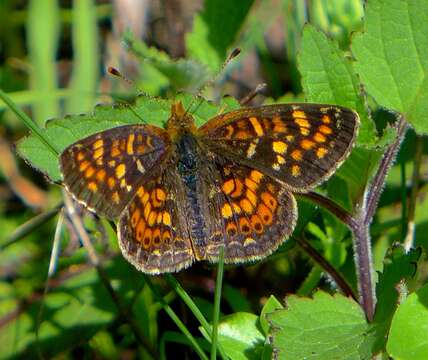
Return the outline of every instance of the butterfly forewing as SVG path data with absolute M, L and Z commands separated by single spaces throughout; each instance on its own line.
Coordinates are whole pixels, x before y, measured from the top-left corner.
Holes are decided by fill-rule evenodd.
M 95 134 L 79 141 L 66 148 L 60 157 L 60 165 L 63 176 L 63 182 L 67 189 L 75 198 L 100 215 L 114 218 L 118 216 L 135 193 L 137 186 L 152 176 L 153 168 L 157 165 L 167 156 L 170 146 L 169 135 L 162 129 L 147 125 L 127 125 L 118 127 Z
M 358 130 L 359 120 L 357 113 L 349 109 L 337 106 L 310 104 L 291 104 L 287 105 L 271 105 L 254 108 L 243 109 L 217 116 L 199 129 L 199 134 L 209 149 L 237 162 L 248 165 L 282 181 L 289 190 L 297 192 L 305 191 L 317 185 L 328 178 L 346 157 L 349 153 Z

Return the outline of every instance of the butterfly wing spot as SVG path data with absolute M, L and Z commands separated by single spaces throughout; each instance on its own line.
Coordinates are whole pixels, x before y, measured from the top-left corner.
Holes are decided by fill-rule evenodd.
M 287 128 L 284 122 L 282 121 L 280 116 L 274 116 L 272 120 L 273 126 L 273 132 L 276 133 L 285 133 L 287 132 Z M 268 128 L 268 126 L 264 126 L 267 128 Z
M 328 149 L 327 149 L 324 147 L 319 147 L 316 152 L 316 156 L 321 159 L 322 158 L 328 154 Z
M 326 138 L 322 133 L 318 132 L 316 132 L 314 136 L 314 140 L 319 143 L 323 143 L 326 142 Z
M 284 157 L 280 155 L 277 155 L 277 162 L 280 166 L 281 165 L 285 164 L 286 161 Z
M 226 181 L 225 181 L 222 186 L 222 191 L 227 195 L 231 194 L 235 189 L 235 183 L 234 179 L 230 179 Z
M 331 122 L 331 120 L 329 116 L 327 115 L 323 115 L 321 119 L 324 124 L 330 124 Z
M 144 217 L 147 221 L 148 219 L 148 218 L 151 212 L 151 208 L 152 208 L 151 204 L 148 200 L 146 204 L 145 202 L 144 211 L 143 209 Z
M 273 141 L 272 146 L 274 152 L 278 154 L 282 154 L 286 153 L 288 146 L 285 142 L 281 141 Z
M 233 237 L 237 235 L 237 227 L 235 223 L 233 222 L 229 222 L 226 226 L 226 232 L 228 236 Z
M 305 150 L 310 150 L 316 145 L 315 142 L 312 141 L 308 139 L 303 139 L 300 144 L 301 147 Z
M 256 117 L 250 117 L 249 120 L 254 130 L 258 137 L 260 137 L 264 135 L 263 127 L 262 126 Z
M 134 229 L 136 227 L 140 219 L 141 215 L 141 210 L 138 208 L 136 208 L 133 212 L 131 218 L 131 225 Z
M 93 192 L 97 192 L 98 191 L 98 187 L 96 183 L 94 182 L 89 182 L 88 185 L 88 189 Z
M 95 172 L 95 168 L 92 166 L 88 166 L 85 172 L 84 176 L 87 178 L 91 178 Z
M 271 225 L 273 220 L 273 214 L 271 211 L 265 204 L 262 203 L 258 205 L 257 212 L 261 218 L 264 225 Z
M 127 139 L 126 147 L 127 153 L 128 155 L 132 155 L 134 154 L 134 150 L 133 145 L 135 138 L 135 134 L 130 134 Z
M 116 184 L 116 180 L 113 177 L 109 177 L 107 181 L 108 186 L 111 191 L 115 186 Z
M 226 218 L 231 218 L 233 215 L 233 213 L 231 205 L 229 203 L 225 203 L 227 204 L 224 204 L 221 210 L 222 217 L 228 219 Z
M 79 166 L 79 170 L 80 172 L 84 172 L 89 165 L 90 167 L 90 162 L 86 160 L 82 162 L 81 162 Z
M 292 113 L 292 117 L 296 119 L 296 118 L 300 118 L 305 119 L 307 118 L 307 116 L 305 112 L 301 110 L 294 110 Z
M 241 205 L 240 206 L 243 210 L 244 212 L 248 214 L 252 214 L 254 209 L 254 208 L 251 202 L 246 198 L 242 199 L 239 204 Z
M 140 219 L 137 225 L 136 232 L 136 237 L 139 242 L 141 242 L 142 241 L 146 226 L 146 221 L 145 223 L 144 219 Z
M 248 246 L 256 244 L 256 240 L 252 239 L 254 238 L 248 237 L 246 238 L 245 239 L 243 245 L 244 247 L 248 247 Z
M 96 150 L 100 148 L 103 148 L 104 144 L 104 143 L 103 139 L 100 139 L 96 140 L 93 144 L 93 150 Z
M 85 157 L 85 154 L 81 151 L 77 153 L 76 158 L 77 162 L 81 162 Z
M 240 217 L 239 220 L 239 224 L 240 232 L 246 235 L 250 234 L 251 230 L 251 226 L 249 220 L 245 217 Z
M 112 195 L 112 199 L 114 203 L 119 204 L 120 200 L 120 197 L 118 192 L 116 190 Z
M 164 210 L 162 217 L 162 221 L 165 226 L 171 226 L 171 216 L 169 212 L 165 211 Z
M 235 191 L 232 192 L 231 195 L 232 198 L 236 198 L 241 196 L 242 194 L 243 189 L 244 185 L 242 181 L 239 179 L 235 179 Z
M 274 196 L 269 192 L 264 192 L 261 194 L 261 198 L 262 200 L 269 209 L 273 212 L 275 212 L 277 208 L 278 204 L 278 203 Z
M 320 125 L 322 126 L 319 126 L 318 130 L 322 133 L 326 135 L 329 135 L 333 133 L 331 132 L 333 132 L 331 128 L 325 125 Z
M 115 170 L 115 174 L 118 179 L 122 179 L 120 178 L 124 177 L 126 171 L 126 167 L 125 164 L 122 163 L 118 165 Z
M 250 178 L 255 181 L 258 185 L 264 176 L 260 171 L 256 170 L 251 170 L 250 174 Z
M 256 191 L 258 188 L 258 183 L 256 182 L 251 178 L 245 178 L 244 182 L 245 182 L 246 187 L 252 190 L 252 191 Z
M 295 160 L 297 161 L 301 161 L 303 157 L 303 155 L 301 151 L 301 150 L 296 149 L 291 152 L 291 157 Z
M 106 176 L 106 171 L 103 169 L 101 169 L 97 172 L 96 176 L 97 180 L 101 182 L 104 182 L 104 180 Z
M 296 165 L 293 165 L 291 171 L 292 169 L 291 173 L 292 171 L 292 176 L 297 177 L 301 174 L 301 170 L 300 166 Z
M 311 126 L 307 118 L 295 118 L 294 121 L 300 128 L 305 128 L 309 130 Z
M 150 213 L 147 221 L 149 226 L 153 226 L 155 224 L 157 216 L 157 213 L 154 211 L 150 212 Z
M 255 192 L 248 188 L 247 187 L 246 193 L 246 197 L 254 207 L 257 205 L 257 196 Z
M 258 142 L 259 141 L 255 141 L 251 142 L 247 150 L 247 158 L 250 159 L 255 155 Z
M 255 215 L 252 215 L 250 220 L 252 227 L 257 234 L 259 234 L 263 233 L 264 229 L 264 227 L 260 218 L 258 215 L 254 214 Z

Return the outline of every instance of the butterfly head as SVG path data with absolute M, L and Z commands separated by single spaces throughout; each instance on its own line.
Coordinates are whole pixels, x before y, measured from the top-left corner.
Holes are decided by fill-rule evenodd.
M 173 139 L 177 139 L 177 138 L 182 136 L 186 133 L 194 133 L 196 130 L 196 126 L 193 117 L 185 110 L 181 101 L 179 101 L 172 104 L 171 109 L 171 113 L 166 125 L 166 129 L 170 134 Z

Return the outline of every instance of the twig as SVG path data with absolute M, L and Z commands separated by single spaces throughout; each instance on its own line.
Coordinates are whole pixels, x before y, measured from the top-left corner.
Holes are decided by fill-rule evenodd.
M 90 262 L 96 269 L 99 277 L 115 304 L 121 316 L 126 320 L 134 334 L 137 341 L 153 358 L 157 359 L 158 356 L 157 352 L 143 335 L 130 310 L 122 301 L 122 300 L 113 288 L 107 275 L 101 264 L 97 254 L 83 225 L 81 218 L 77 214 L 73 202 L 69 195 L 64 192 L 65 203 L 66 209 L 72 223 L 88 254 Z
M 317 264 L 327 273 L 333 278 L 337 285 L 342 291 L 346 296 L 351 297 L 356 301 L 358 301 L 352 289 L 347 282 L 341 275 L 321 254 L 303 237 L 295 237 L 296 242 L 300 245 Z

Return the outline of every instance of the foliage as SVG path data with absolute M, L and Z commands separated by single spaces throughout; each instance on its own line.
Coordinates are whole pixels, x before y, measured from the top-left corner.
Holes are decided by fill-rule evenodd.
M 268 1 L 247 1 L 205 0 L 202 9 L 183 14 L 167 2 L 161 14 L 167 23 L 160 34 L 149 20 L 144 42 L 136 26 L 117 37 L 111 27 L 121 14 L 105 2 L 75 1 L 69 9 L 67 3 L 33 0 L 21 8 L 11 1 L 0 2 L 0 99 L 0 157 L 0 225 L 3 230 L 0 237 L 0 358 L 45 357 L 77 357 L 118 358 L 130 356 L 145 358 L 214 357 L 237 359 L 369 359 L 375 356 L 402 359 L 423 359 L 428 357 L 427 271 L 426 266 L 428 211 L 426 165 L 423 160 L 428 151 L 427 134 L 428 3 L 424 0 L 368 0 L 364 8 L 361 0 L 312 1 L 282 0 L 274 6 Z M 150 277 L 139 273 L 120 256 L 114 225 L 78 208 L 76 213 L 95 248 L 80 245 L 83 239 L 66 211 L 64 222 L 51 219 L 63 203 L 59 187 L 45 182 L 61 183 L 57 156 L 66 146 L 88 135 L 124 124 L 148 123 L 163 127 L 173 102 L 180 98 L 201 125 L 214 115 L 240 107 L 235 97 L 221 97 L 228 92 L 241 98 L 260 81 L 266 81 L 270 97 L 265 102 L 293 102 L 300 98 L 310 102 L 339 104 L 357 110 L 362 126 L 350 156 L 328 182 L 317 189 L 317 195 L 303 194 L 299 197 L 299 220 L 293 236 L 272 256 L 249 266 L 220 266 L 217 276 L 214 268 L 201 263 L 174 276 Z M 118 63 L 133 77 L 133 85 L 107 77 L 98 70 L 102 66 Z M 234 47 L 241 47 L 241 55 L 219 72 L 225 59 Z M 8 145 L 17 139 L 16 152 L 36 171 L 32 171 L 17 157 L 12 156 Z M 60 257 L 49 260 L 53 244 L 62 243 Z M 406 133 L 406 121 L 413 127 Z M 136 96 L 138 88 L 147 92 Z M 252 103 L 262 103 L 260 95 Z

